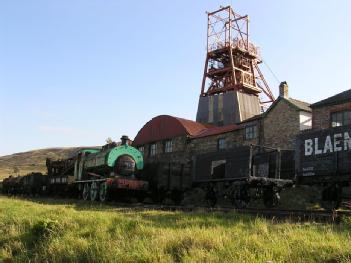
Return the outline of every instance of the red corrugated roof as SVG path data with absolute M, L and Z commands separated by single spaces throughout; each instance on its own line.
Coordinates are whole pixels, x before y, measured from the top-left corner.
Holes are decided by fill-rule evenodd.
M 133 145 L 140 145 L 152 142 L 157 141 L 174 138 L 180 136 L 188 135 L 192 137 L 206 129 L 205 125 L 193 121 L 175 117 L 167 115 L 161 115 L 152 119 L 144 125 L 142 129 L 138 133 L 134 140 Z
M 209 127 L 214 127 L 214 126 L 206 124 L 199 123 L 194 121 L 181 118 L 175 117 L 173 118 L 177 119 L 180 122 L 187 131 L 188 135 L 193 136 L 206 129 Z
M 219 127 L 203 124 L 193 121 L 181 118 L 171 116 L 167 115 L 161 115 L 152 119 L 146 123 L 138 133 L 133 142 L 133 145 L 141 145 L 149 143 L 163 140 L 170 139 L 181 136 L 188 136 L 193 139 L 206 137 L 208 136 L 212 136 L 229 132 L 236 130 L 241 127 L 236 124 Z

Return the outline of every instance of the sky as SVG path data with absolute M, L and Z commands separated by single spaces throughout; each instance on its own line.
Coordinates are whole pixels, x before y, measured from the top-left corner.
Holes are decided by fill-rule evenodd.
M 40 148 L 103 145 L 108 136 L 117 141 L 124 133 L 133 138 L 146 122 L 157 115 L 166 114 L 195 120 L 206 53 L 207 11 L 213 11 L 221 5 L 231 4 L 236 12 L 250 15 L 251 41 L 260 47 L 263 59 L 276 76 L 278 81 L 264 63 L 261 68 L 274 94 L 278 96 L 279 81 L 288 81 L 290 97 L 312 103 L 350 88 L 349 82 L 351 53 L 350 49 L 351 1 L 303 0 L 234 0 L 230 1 L 200 0 L 188 1 L 184 0 L 170 1 L 153 0 L 141 1 L 95 0 L 0 0 L 0 156 Z

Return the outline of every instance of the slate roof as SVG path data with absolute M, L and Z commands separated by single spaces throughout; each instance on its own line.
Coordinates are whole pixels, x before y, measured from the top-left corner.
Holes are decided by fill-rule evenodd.
M 263 115 L 267 115 L 280 101 L 284 101 L 286 102 L 297 110 L 300 111 L 304 111 L 311 112 L 310 104 L 306 102 L 305 102 L 290 98 L 286 98 L 279 96 L 263 114 Z
M 287 98 L 289 99 L 285 99 L 287 100 L 299 109 L 304 111 L 311 112 L 311 108 L 309 103 L 294 99 L 290 98 Z
M 258 120 L 264 117 L 264 113 L 263 113 L 256 115 L 247 119 L 242 121 L 241 123 L 240 121 L 240 124 L 250 122 L 256 120 Z
M 313 108 L 315 108 L 325 106 L 333 105 L 343 103 L 350 101 L 351 101 L 351 89 L 345 91 L 330 97 L 315 103 L 310 106 Z
M 201 138 L 209 136 L 213 136 L 215 135 L 222 134 L 233 131 L 241 128 L 240 127 L 240 126 L 233 124 L 232 125 L 228 125 L 219 127 L 212 127 L 199 132 L 199 133 L 191 137 L 192 138 Z

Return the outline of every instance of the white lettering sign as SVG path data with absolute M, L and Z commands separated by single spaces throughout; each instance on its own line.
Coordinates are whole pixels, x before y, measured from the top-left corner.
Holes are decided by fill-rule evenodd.
M 309 140 L 305 140 L 305 156 L 309 156 L 313 154 L 313 143 L 312 139 L 307 139 Z
M 318 138 L 306 139 L 304 142 L 304 152 L 305 156 L 307 156 L 325 154 L 341 151 L 346 151 L 351 150 L 351 138 L 349 132 L 346 132 L 342 133 L 337 133 L 333 135 L 327 135 L 324 140 L 322 138 Z
M 344 136 L 344 149 L 345 151 L 350 150 L 351 150 L 351 139 L 347 131 L 346 133 L 345 131 Z
M 340 147 L 341 140 L 338 139 L 342 138 L 342 134 L 334 134 L 334 150 L 335 152 L 340 151 L 342 151 L 342 147 Z
M 328 135 L 326 138 L 324 149 L 323 153 L 327 153 L 328 151 L 332 153 L 333 151 L 333 147 L 331 139 L 332 138 Z
M 315 138 L 315 155 L 318 155 L 322 153 L 322 151 L 323 150 L 319 149 L 319 142 L 318 138 Z

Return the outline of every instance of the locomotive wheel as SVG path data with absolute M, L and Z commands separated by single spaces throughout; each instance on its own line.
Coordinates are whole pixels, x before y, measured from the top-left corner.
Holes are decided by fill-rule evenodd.
M 82 196 L 83 196 L 83 200 L 87 201 L 88 199 L 89 201 L 90 191 L 90 187 L 89 183 L 85 183 L 84 186 Z
M 99 198 L 101 202 L 106 202 L 107 200 L 107 186 L 106 182 L 105 182 L 101 183 L 101 184 L 99 188 Z
M 96 201 L 98 197 L 99 191 L 99 187 L 97 183 L 98 182 L 92 182 L 92 183 L 90 187 L 90 200 L 92 201 Z

